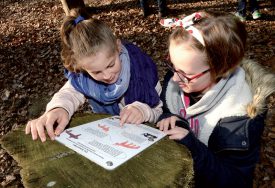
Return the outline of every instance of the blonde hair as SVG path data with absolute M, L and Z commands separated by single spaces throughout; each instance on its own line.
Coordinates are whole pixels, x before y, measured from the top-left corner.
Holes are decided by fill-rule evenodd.
M 99 20 L 91 18 L 88 12 L 84 9 L 73 9 L 67 17 L 65 18 L 61 27 L 61 32 L 62 50 L 61 55 L 65 68 L 73 72 L 77 72 L 82 71 L 81 66 L 80 68 L 78 58 L 85 57 L 96 54 L 101 47 L 108 47 L 111 56 L 114 52 L 118 50 L 117 43 L 117 39 L 114 35 L 111 29 L 103 22 Z M 83 16 L 84 20 L 78 23 L 75 23 L 75 19 L 79 16 Z
M 199 51 L 206 54 L 207 58 L 207 62 L 210 67 L 211 76 L 214 81 L 216 81 L 223 77 L 225 77 L 232 73 L 240 63 L 244 56 L 247 36 L 245 26 L 237 17 L 232 14 L 227 13 L 207 12 L 202 13 L 202 18 L 194 23 L 194 27 L 195 27 L 201 32 L 205 45 L 204 46 L 195 38 L 190 34 L 183 27 L 179 27 L 170 35 L 168 44 L 169 46 L 172 39 L 177 44 L 185 43 L 189 43 L 191 48 Z

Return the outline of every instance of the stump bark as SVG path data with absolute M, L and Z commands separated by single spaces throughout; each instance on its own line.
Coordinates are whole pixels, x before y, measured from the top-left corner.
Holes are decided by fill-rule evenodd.
M 183 145 L 180 145 L 173 141 L 165 138 L 156 143 L 128 161 L 112 171 L 108 171 L 70 149 L 61 144 L 56 141 L 50 141 L 49 139 L 44 143 L 32 140 L 30 135 L 25 135 L 24 130 L 24 127 L 15 130 L 1 138 L 1 144 L 7 151 L 18 163 L 18 165 L 22 167 L 21 174 L 23 185 L 30 188 L 45 187 L 79 187 L 83 188 L 88 187 L 95 187 L 106 188 L 114 187 L 121 188 L 125 187 L 129 188 L 142 187 L 192 187 L 193 171 L 193 165 L 190 153 Z M 92 114 L 74 118 L 70 123 L 69 127 L 83 124 L 92 121 L 107 117 L 106 115 Z

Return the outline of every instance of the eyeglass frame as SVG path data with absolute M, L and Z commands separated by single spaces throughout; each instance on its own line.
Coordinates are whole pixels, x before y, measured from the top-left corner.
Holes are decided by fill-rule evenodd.
M 164 61 L 169 70 L 172 71 L 172 72 L 177 74 L 177 75 L 183 83 L 189 84 L 190 82 L 191 81 L 197 78 L 199 78 L 209 71 L 210 69 L 210 68 L 202 72 L 195 75 L 190 78 L 179 72 L 167 61 Z

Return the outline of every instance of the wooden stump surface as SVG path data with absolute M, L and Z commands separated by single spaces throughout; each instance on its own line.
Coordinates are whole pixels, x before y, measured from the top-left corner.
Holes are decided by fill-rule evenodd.
M 44 143 L 32 140 L 30 135 L 25 135 L 24 131 L 24 127 L 13 131 L 2 137 L 1 142 L 2 147 L 15 159 L 22 168 L 21 172 L 22 180 L 25 187 L 36 188 L 40 187 L 81 188 L 90 187 L 109 188 L 113 187 L 121 188 L 125 187 L 129 188 L 142 187 L 158 188 L 165 187 L 191 187 L 193 176 L 193 165 L 190 153 L 184 146 L 176 143 L 166 137 L 140 153 L 114 170 L 108 171 L 70 149 L 55 141 L 48 140 Z M 99 115 L 93 114 L 74 118 L 70 124 L 69 127 L 83 124 L 92 121 L 107 117 L 106 115 Z

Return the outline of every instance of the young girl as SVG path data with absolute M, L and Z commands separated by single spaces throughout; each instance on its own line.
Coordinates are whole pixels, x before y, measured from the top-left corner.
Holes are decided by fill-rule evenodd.
M 193 14 L 181 20 L 174 20 L 173 26 L 178 26 L 170 36 L 169 41 L 169 51 L 171 63 L 167 65 L 170 69 L 165 78 L 161 97 L 163 104 L 164 113 L 156 125 L 173 139 L 186 146 L 190 151 L 194 161 L 195 183 L 196 187 L 223 187 L 252 187 L 253 171 L 259 157 L 260 139 L 264 124 L 265 104 L 265 98 L 275 91 L 275 76 L 266 72 L 263 68 L 254 62 L 244 58 L 245 46 L 247 36 L 244 24 L 236 17 L 230 14 L 201 12 Z
M 63 47 L 61 55 L 66 69 L 65 74 L 68 79 L 67 83 L 55 94 L 53 98 L 48 104 L 45 113 L 37 119 L 28 122 L 25 130 L 26 134 L 31 133 L 34 141 L 39 137 L 43 143 L 46 140 L 45 129 L 52 140 L 63 131 L 73 114 L 77 109 L 87 98 L 94 113 L 108 113 L 114 115 L 120 115 L 121 120 L 120 124 L 128 123 L 139 124 L 143 122 L 156 122 L 159 116 L 162 112 L 162 103 L 159 98 L 161 87 L 158 78 L 156 66 L 149 56 L 144 53 L 138 48 L 132 44 L 128 43 L 123 43 L 115 37 L 109 27 L 101 21 L 90 18 L 88 14 L 83 10 L 73 10 L 70 15 L 65 19 L 61 29 L 61 36 Z M 58 124 L 55 131 L 53 127 L 56 122 Z

